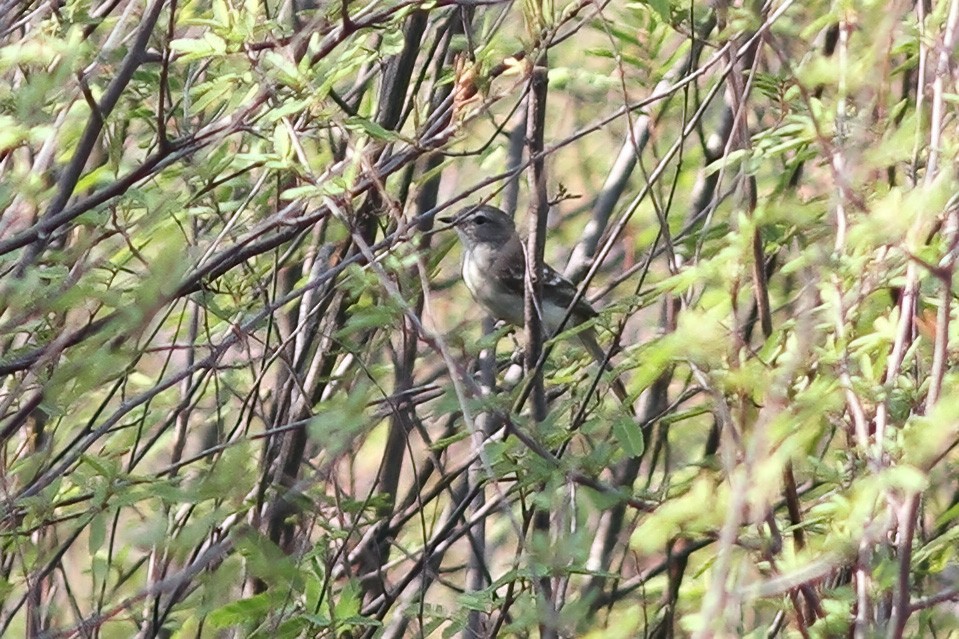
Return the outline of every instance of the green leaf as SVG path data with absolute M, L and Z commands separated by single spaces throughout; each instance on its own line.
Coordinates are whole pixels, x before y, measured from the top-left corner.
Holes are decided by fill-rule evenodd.
M 333 624 L 329 618 L 322 615 L 310 614 L 305 614 L 300 617 L 305 619 L 311 623 L 314 627 L 319 628 L 328 628 Z
M 277 596 L 271 590 L 248 598 L 234 601 L 212 612 L 208 617 L 209 623 L 215 628 L 221 629 L 234 626 L 257 622 L 271 612 L 277 602 Z
M 300 590 L 302 586 L 302 578 L 293 560 L 288 556 L 274 543 L 269 539 L 251 532 L 241 537 L 236 544 L 237 549 L 247 561 L 248 570 L 253 575 L 271 584 L 276 584 L 279 591 L 286 589 Z
M 358 437 L 367 429 L 372 419 L 366 413 L 366 407 L 369 399 L 367 388 L 359 385 L 349 393 L 338 393 L 329 399 L 318 403 L 314 408 L 314 417 L 307 427 L 310 438 L 322 446 L 330 454 L 338 454 L 355 443 Z
M 648 5 L 659 17 L 664 23 L 669 24 L 671 21 L 671 8 L 669 0 L 647 0 Z
M 391 142 L 403 139 L 397 133 L 386 129 L 380 125 L 368 119 L 360 117 L 350 117 L 343 123 L 347 129 L 351 130 L 364 132 L 372 138 L 378 140 Z
M 635 458 L 641 456 L 645 449 L 645 444 L 642 433 L 640 429 L 631 416 L 626 415 L 613 422 L 612 432 L 625 453 L 630 457 Z
M 735 166 L 749 158 L 751 154 L 751 150 L 747 149 L 736 149 L 725 155 L 719 159 L 709 164 L 704 171 L 707 176 L 716 173 L 721 169 Z
M 455 443 L 469 438 L 469 433 L 464 430 L 463 431 L 455 433 L 449 437 L 441 438 L 433 442 L 429 449 L 435 451 L 440 451 L 445 449 Z
M 343 621 L 353 618 L 359 614 L 361 607 L 361 599 L 360 601 L 361 590 L 357 582 L 351 581 L 340 591 L 339 596 L 334 606 L 333 615 L 337 621 Z
M 89 523 L 88 551 L 91 556 L 95 555 L 102 547 L 106 538 L 106 515 L 101 512 L 93 516 Z
M 176 39 L 170 42 L 170 49 L 185 54 L 177 60 L 183 62 L 211 57 L 225 54 L 227 49 L 225 40 L 214 34 L 207 32 L 202 38 L 196 39 L 185 38 L 181 39 Z

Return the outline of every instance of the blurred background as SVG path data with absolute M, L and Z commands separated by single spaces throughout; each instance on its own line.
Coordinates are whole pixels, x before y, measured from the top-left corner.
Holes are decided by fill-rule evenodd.
M 15 637 L 956 637 L 959 403 L 952 324 L 959 218 L 956 200 L 958 0 L 810 2 L 458 0 L 0 0 L 0 635 Z M 543 344 L 488 318 L 459 278 L 461 247 L 440 218 L 485 201 L 513 215 L 521 235 L 545 228 L 543 260 L 565 275 L 600 312 L 593 322 L 612 368 L 602 372 L 567 330 Z M 618 378 L 627 386 L 626 403 L 609 391 Z

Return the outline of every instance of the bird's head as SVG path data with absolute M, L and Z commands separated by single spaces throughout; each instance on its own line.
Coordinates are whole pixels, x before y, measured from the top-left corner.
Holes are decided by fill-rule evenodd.
M 463 242 L 469 247 L 479 243 L 488 243 L 499 247 L 505 244 L 515 235 L 515 226 L 511 217 L 500 209 L 489 205 L 470 206 L 461 210 L 453 217 L 438 218 L 440 221 L 452 225 L 455 229 Z

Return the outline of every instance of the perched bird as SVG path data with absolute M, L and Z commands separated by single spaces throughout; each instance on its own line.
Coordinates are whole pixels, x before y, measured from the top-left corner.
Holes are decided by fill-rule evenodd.
M 493 317 L 517 326 L 524 326 L 524 288 L 526 262 L 523 245 L 511 217 L 499 209 L 488 204 L 463 209 L 453 217 L 439 218 L 454 227 L 463 246 L 462 277 L 473 298 Z M 551 335 L 556 333 L 572 304 L 572 311 L 565 327 L 572 327 L 597 316 L 597 311 L 581 296 L 573 306 L 577 288 L 548 265 L 544 264 L 541 282 L 542 289 L 541 310 L 544 329 Z M 606 352 L 598 343 L 595 331 L 591 326 L 576 335 L 597 363 L 602 365 L 606 359 Z M 627 396 L 625 387 L 617 377 L 612 384 L 612 389 L 619 399 L 625 403 Z

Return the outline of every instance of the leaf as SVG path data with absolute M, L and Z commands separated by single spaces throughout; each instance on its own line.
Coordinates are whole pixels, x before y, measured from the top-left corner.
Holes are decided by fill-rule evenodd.
M 401 136 L 395 132 L 386 129 L 380 125 L 368 119 L 356 116 L 348 118 L 343 124 L 347 129 L 351 130 L 364 132 L 372 138 L 378 140 L 391 142 L 395 141 L 402 140 Z
M 195 112 L 202 112 L 215 105 L 218 108 L 230 98 L 236 89 L 235 75 L 227 74 L 218 77 L 195 88 L 192 93 L 193 101 L 190 105 L 190 109 Z
M 348 394 L 338 393 L 329 399 L 318 403 L 314 408 L 314 417 L 308 425 L 308 432 L 311 439 L 319 444 L 330 454 L 338 454 L 356 442 L 363 432 L 367 430 L 370 418 L 366 413 L 368 394 L 365 387 L 358 387 Z
M 257 622 L 273 610 L 277 597 L 269 591 L 247 598 L 232 602 L 210 613 L 208 620 L 213 627 L 221 629 L 251 622 Z
M 670 24 L 671 20 L 671 8 L 669 0 L 647 0 L 648 5 L 659 17 L 665 24 Z
M 95 555 L 102 547 L 106 538 L 106 517 L 104 513 L 99 512 L 91 519 L 88 525 L 89 534 L 88 541 L 88 551 L 91 556 Z
M 748 149 L 736 149 L 725 155 L 719 159 L 709 164 L 704 171 L 707 176 L 716 173 L 721 169 L 733 166 L 747 159 L 752 152 Z
M 280 193 L 280 197 L 282 200 L 291 201 L 313 197 L 321 194 L 322 190 L 314 185 L 309 184 L 290 188 L 285 190 Z
M 295 88 L 303 87 L 305 83 L 303 75 L 295 64 L 285 56 L 273 51 L 268 51 L 264 57 L 264 62 L 270 65 L 275 71 L 277 76 L 283 83 Z
M 247 567 L 250 573 L 268 583 L 277 585 L 277 590 L 282 591 L 287 588 L 297 590 L 301 588 L 302 578 L 292 559 L 288 556 L 274 543 L 268 538 L 251 533 L 242 537 L 237 543 L 237 549 L 247 561 Z
M 329 618 L 322 615 L 310 614 L 305 614 L 300 617 L 310 622 L 316 629 L 329 627 L 333 624 Z
M 397 324 L 397 313 L 387 306 L 375 305 L 360 306 L 356 304 L 351 311 L 351 315 L 345 327 L 336 332 L 336 338 L 342 339 L 352 334 L 372 328 L 382 328 Z
M 220 25 L 228 27 L 231 25 L 233 12 L 231 8 L 227 3 L 226 0 L 213 0 L 212 4 L 214 20 Z
M 455 443 L 469 438 L 469 432 L 465 431 L 458 432 L 448 437 L 438 439 L 431 444 L 430 449 L 437 452 L 445 449 Z
M 227 42 L 222 38 L 212 33 L 206 32 L 202 38 L 194 39 L 189 38 L 175 39 L 169 43 L 172 50 L 181 52 L 185 54 L 178 59 L 183 62 L 217 56 L 225 54 L 227 50 Z
M 355 581 L 351 581 L 339 592 L 339 597 L 334 606 L 333 615 L 336 620 L 341 622 L 352 618 L 359 614 L 361 607 L 360 595 L 361 591 L 359 586 Z
M 632 458 L 636 458 L 642 455 L 645 449 L 645 443 L 640 429 L 634 422 L 631 416 L 626 415 L 613 422 L 612 432 L 614 436 L 617 440 L 625 453 Z

